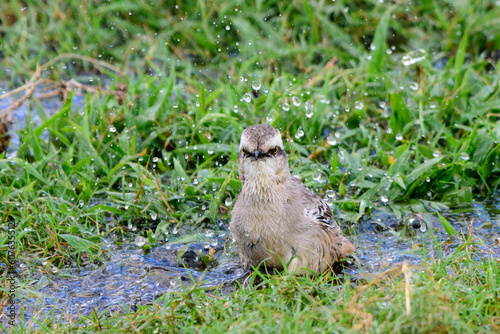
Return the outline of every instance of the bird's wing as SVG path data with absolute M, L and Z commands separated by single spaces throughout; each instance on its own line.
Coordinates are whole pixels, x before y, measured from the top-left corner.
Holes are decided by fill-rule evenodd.
M 313 220 L 322 225 L 322 227 L 327 228 L 332 227 L 333 222 L 332 218 L 333 214 L 330 208 L 323 200 L 323 199 L 302 183 L 298 178 L 292 177 L 292 181 L 300 191 L 301 197 L 305 210 L 305 215 L 312 218 Z

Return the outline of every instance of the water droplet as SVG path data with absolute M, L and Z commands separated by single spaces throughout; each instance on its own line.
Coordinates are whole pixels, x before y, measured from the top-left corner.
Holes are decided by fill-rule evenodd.
M 147 240 L 143 237 L 138 235 L 138 236 L 135 237 L 135 243 L 137 246 L 138 247 L 143 247 L 145 245 L 146 241 Z
M 230 26 L 228 25 L 225 27 L 226 31 L 229 31 L 230 30 Z
M 388 201 L 388 197 L 385 195 L 381 195 L 380 198 L 383 203 L 387 203 Z
M 257 91 L 260 90 L 261 86 L 261 83 L 258 81 L 253 81 L 252 84 L 252 88 Z
M 113 133 L 117 131 L 117 129 L 112 125 L 109 126 L 109 131 Z
M 290 109 L 290 105 L 288 103 L 284 102 L 282 106 L 282 109 L 285 111 L 289 111 Z
M 427 177 L 426 180 L 426 182 L 430 182 L 430 177 Z
M 199 182 L 197 178 L 194 178 L 192 184 L 196 186 L 196 184 L 197 186 Z
M 330 207 L 334 206 L 333 205 L 333 201 L 332 198 L 328 197 L 329 196 L 324 196 L 323 199 L 326 204 Z
M 159 158 L 157 157 L 153 157 L 152 161 L 155 163 L 158 162 Z
M 427 52 L 423 49 L 419 49 L 410 52 L 404 56 L 403 55 L 402 62 L 404 66 L 409 66 L 419 62 L 425 59 L 426 53 Z
M 243 100 L 248 103 L 250 103 L 252 99 L 252 98 L 250 93 L 245 93 L 243 96 Z
M 401 133 L 397 133 L 395 139 L 396 137 L 396 140 L 400 141 L 404 138 L 403 137 Z
M 305 102 L 305 110 L 306 110 L 305 114 L 306 118 L 310 118 L 312 117 L 314 113 L 314 110 L 313 103 L 309 100 Z
M 313 175 L 313 180 L 317 182 L 320 182 L 321 180 L 321 173 L 318 172 Z
M 297 130 L 295 137 L 297 139 L 299 139 L 304 136 L 304 133 L 302 129 L 301 128 L 300 126 Z
M 470 158 L 470 157 L 466 152 L 462 152 L 460 155 L 460 158 L 465 161 L 469 160 Z
M 300 99 L 296 96 L 293 96 L 292 99 L 292 104 L 297 107 L 299 107 L 301 103 Z
M 211 155 L 215 152 L 211 149 L 208 149 L 207 152 L 210 156 Z
M 328 134 L 327 141 L 328 145 L 334 146 L 338 143 L 336 138 L 334 134 L 330 134 L 329 136 Z
M 433 157 L 437 158 L 440 157 L 440 153 L 437 151 L 436 150 L 433 154 Z
M 332 190 L 327 190 L 326 193 L 326 195 L 334 200 L 336 199 L 336 193 Z
M 51 272 L 55 274 L 56 273 L 58 272 L 58 268 L 54 265 L 53 264 L 49 264 L 49 268 Z
M 343 161 L 345 157 L 344 153 L 343 151 L 339 151 L 337 155 L 339 160 L 339 161 Z
M 435 109 L 438 105 L 438 102 L 434 101 L 431 101 L 429 106 L 431 109 Z
M 356 101 L 354 105 L 354 108 L 358 110 L 364 109 L 363 108 L 363 103 L 360 101 Z
M 175 227 L 172 229 L 172 234 L 177 235 L 178 233 L 178 229 L 179 228 Z
M 156 212 L 152 212 L 151 211 L 150 216 L 153 221 L 156 220 L 157 216 L 157 213 Z
M 411 82 L 409 86 L 411 90 L 415 91 L 418 90 L 419 86 L 416 82 Z
M 386 107 L 386 102 L 384 101 L 380 101 L 379 103 L 379 107 L 383 109 L 387 108 Z
M 225 200 L 225 205 L 228 207 L 232 205 L 232 199 L 229 197 L 228 196 Z

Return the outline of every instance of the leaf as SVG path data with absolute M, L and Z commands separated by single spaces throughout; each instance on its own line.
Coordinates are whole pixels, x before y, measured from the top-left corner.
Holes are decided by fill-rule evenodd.
M 397 153 L 395 156 L 397 157 L 395 162 L 390 166 L 387 173 L 393 177 L 398 173 L 402 173 L 405 172 L 409 162 L 410 150 L 408 145 L 404 144 L 398 148 L 398 154 L 402 149 L 403 151 L 398 157 Z
M 73 92 L 71 91 L 68 96 L 63 106 L 62 106 L 60 111 L 52 116 L 52 117 L 45 121 L 36 128 L 34 132 L 35 136 L 40 137 L 45 130 L 47 128 L 62 117 L 70 118 L 69 117 L 69 115 L 65 115 L 70 112 L 72 104 L 72 98 Z
M 462 38 L 459 45 L 455 58 L 454 68 L 455 74 L 455 79 L 454 77 L 455 85 L 454 90 L 455 90 L 460 86 L 462 82 L 461 77 L 461 71 L 462 71 L 465 58 L 465 55 L 468 42 L 468 29 L 466 29 Z
M 393 111 L 390 122 L 391 129 L 396 133 L 400 131 L 406 125 L 412 121 L 411 114 L 404 101 L 400 94 L 395 93 L 390 94 L 390 99 L 391 107 Z
M 448 221 L 448 220 L 443 217 L 440 213 L 437 213 L 440 221 L 448 235 L 451 237 L 452 237 L 459 233 L 454 229 L 454 228 Z
M 304 0 L 303 3 L 305 12 L 309 19 L 311 24 L 311 32 L 312 30 L 311 42 L 312 44 L 316 44 L 319 40 L 318 26 L 317 25 L 316 16 L 312 11 L 310 6 L 308 0 Z
M 369 65 L 369 73 L 374 74 L 379 74 L 383 72 L 383 68 L 384 58 L 386 54 L 386 38 L 388 27 L 389 20 L 390 16 L 390 8 L 384 14 L 380 20 L 377 26 L 373 40 L 373 44 L 375 48 L 371 53 L 371 59 Z
M 25 164 L 23 164 L 23 166 L 26 172 L 31 175 L 33 176 L 45 184 L 48 184 L 47 180 L 41 175 L 39 171 L 34 168 L 31 164 L 27 163 Z
M 237 190 L 237 191 L 241 190 L 241 181 L 237 179 L 231 179 L 229 183 L 229 185 L 233 190 Z M 206 180 L 208 182 L 223 184 L 226 179 L 227 178 L 219 177 L 207 177 Z
M 189 177 L 182 166 L 177 158 L 175 158 L 173 159 L 174 165 L 174 169 L 176 174 L 180 177 L 184 177 L 186 181 L 190 179 Z
M 397 174 L 393 176 L 393 180 L 400 186 L 405 190 L 407 189 L 403 179 L 402 178 L 400 174 Z
M 231 171 L 227 176 L 225 179 L 216 195 L 213 198 L 210 204 L 210 210 L 209 208 L 210 217 L 214 223 L 216 220 L 220 204 L 222 200 L 222 197 L 233 175 L 233 171 Z
M 430 160 L 420 165 L 416 168 L 408 175 L 407 174 L 406 180 L 410 183 L 412 183 L 421 177 L 424 173 L 428 171 L 435 165 L 440 162 L 443 158 L 444 157 L 439 157 Z
M 89 213 L 100 212 L 109 212 L 113 213 L 117 215 L 123 214 L 123 212 L 121 210 L 111 206 L 103 204 L 97 204 L 99 205 L 92 206 L 88 211 Z
M 67 241 L 69 245 L 75 248 L 77 252 L 83 252 L 85 251 L 96 252 L 100 250 L 100 246 L 99 245 L 95 243 L 76 236 L 67 234 L 60 234 L 59 236 Z
M 461 205 L 466 204 L 472 204 L 472 188 L 470 187 L 462 187 L 457 193 L 457 204 Z

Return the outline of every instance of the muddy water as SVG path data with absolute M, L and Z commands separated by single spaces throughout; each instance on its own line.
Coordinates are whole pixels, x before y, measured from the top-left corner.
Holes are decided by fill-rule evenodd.
M 243 281 L 250 272 L 238 265 L 236 248 L 228 240 L 229 232 L 225 229 L 208 233 L 200 232 L 201 240 L 194 243 L 181 243 L 171 242 L 146 252 L 133 242 L 120 247 L 108 240 L 110 258 L 97 268 L 62 270 L 53 275 L 40 271 L 22 279 L 28 283 L 17 292 L 27 321 L 44 318 L 53 314 L 65 322 L 78 315 L 89 315 L 95 310 L 99 312 L 122 312 L 133 311 L 139 305 L 154 303 L 157 298 L 169 292 L 188 288 L 194 284 L 216 290 L 221 294 L 232 293 L 236 281 Z M 357 244 L 356 260 L 352 259 L 341 275 L 356 278 L 366 274 L 379 272 L 404 262 L 414 265 L 419 265 L 426 261 L 433 261 L 447 256 L 464 243 L 457 238 L 449 239 L 436 214 L 431 212 L 415 215 L 411 214 L 400 220 L 381 208 L 374 211 L 371 216 L 357 223 L 350 238 Z M 471 231 L 477 239 L 475 256 L 477 260 L 491 256 L 500 258 L 500 245 L 497 240 L 500 236 L 500 196 L 492 197 L 474 205 L 442 213 L 458 232 L 467 236 Z M 212 258 L 207 267 L 203 260 L 204 256 Z M 425 257 L 423 250 L 425 244 Z

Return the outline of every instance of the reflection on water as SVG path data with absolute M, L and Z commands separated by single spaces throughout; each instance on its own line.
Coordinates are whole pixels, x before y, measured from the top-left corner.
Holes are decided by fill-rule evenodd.
M 26 320 L 32 318 L 44 318 L 53 312 L 66 321 L 78 315 L 89 315 L 95 310 L 100 312 L 127 311 L 135 310 L 137 306 L 153 303 L 159 297 L 168 292 L 183 289 L 196 283 L 198 287 L 203 287 L 232 290 L 231 285 L 249 272 L 238 264 L 236 250 L 228 243 L 228 249 L 224 251 L 224 241 L 214 247 L 206 243 L 180 244 L 172 243 L 153 249 L 147 253 L 133 243 L 121 247 L 113 246 L 109 249 L 110 258 L 96 270 L 74 271 L 72 275 L 57 275 L 51 277 L 38 273 L 33 275 L 28 286 L 17 291 L 24 310 Z M 227 239 L 228 231 L 221 231 L 215 237 Z
M 231 293 L 237 280 L 242 281 L 248 273 L 237 261 L 237 250 L 228 242 L 224 248 L 228 235 L 227 229 L 206 235 L 207 240 L 190 244 L 172 243 L 153 249 L 147 253 L 133 243 L 121 247 L 112 246 L 109 251 L 111 258 L 97 269 L 77 272 L 72 276 L 65 276 L 60 273 L 51 277 L 38 273 L 24 279 L 29 283 L 18 291 L 25 314 L 25 319 L 43 318 L 53 312 L 65 322 L 78 315 L 88 315 L 95 310 L 99 312 L 132 311 L 139 305 L 152 303 L 163 294 L 192 286 L 196 281 L 201 286 L 217 289 L 221 293 Z M 367 219 L 357 224 L 351 237 L 357 245 L 356 256 L 360 263 L 346 267 L 342 275 L 356 278 L 366 273 L 379 272 L 404 262 L 415 265 L 421 264 L 424 260 L 422 243 L 425 243 L 425 256 L 429 260 L 447 256 L 463 243 L 460 239 L 450 240 L 434 212 L 416 215 L 416 220 L 407 218 L 400 220 L 378 209 Z M 442 213 L 459 233 L 469 234 L 469 230 L 482 241 L 476 243 L 476 260 L 489 256 L 500 257 L 500 246 L 496 240 L 500 235 L 500 197 L 493 197 L 472 206 Z M 438 247 L 433 240 L 433 236 L 438 242 Z M 209 257 L 214 259 L 206 264 Z M 219 241 L 214 243 L 214 237 Z

